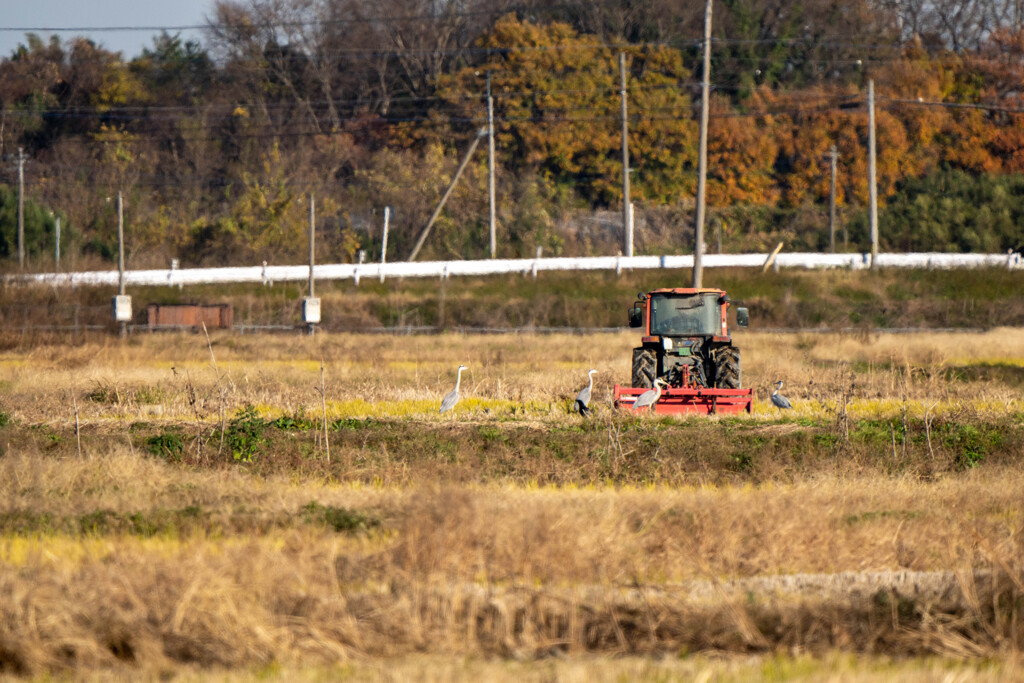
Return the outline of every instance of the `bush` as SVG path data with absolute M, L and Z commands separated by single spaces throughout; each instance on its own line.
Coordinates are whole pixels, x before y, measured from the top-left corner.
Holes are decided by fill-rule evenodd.
M 175 461 L 179 461 L 184 450 L 184 443 L 180 434 L 173 432 L 161 432 L 163 433 L 148 437 L 145 442 L 146 449 L 152 454 L 156 456 Z
M 226 439 L 234 459 L 251 463 L 267 440 L 264 433 L 267 426 L 266 422 L 260 418 L 255 408 L 251 405 L 247 405 L 237 411 L 235 418 L 230 421 L 226 434 Z

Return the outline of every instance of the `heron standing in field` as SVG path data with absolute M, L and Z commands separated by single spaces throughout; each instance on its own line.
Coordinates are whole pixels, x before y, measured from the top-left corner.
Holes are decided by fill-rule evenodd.
M 666 382 L 660 378 L 654 379 L 654 387 L 638 396 L 633 406 L 634 411 L 644 407 L 653 407 L 661 397 L 663 388 L 668 386 Z
M 778 408 L 780 413 L 782 409 L 792 409 L 792 405 L 790 401 L 779 393 L 784 382 L 780 380 L 776 382 L 775 392 L 774 390 L 770 397 L 771 402 Z
M 591 398 L 593 386 L 593 379 L 592 375 L 597 372 L 595 369 L 589 369 L 588 374 L 589 385 L 579 391 L 573 406 L 573 411 L 578 413 L 585 418 L 590 412 L 589 405 Z
M 457 374 L 457 381 L 454 389 L 443 398 L 440 408 L 439 413 L 442 414 L 451 409 L 455 406 L 459 399 L 459 391 L 461 379 L 461 372 L 468 367 L 460 364 Z

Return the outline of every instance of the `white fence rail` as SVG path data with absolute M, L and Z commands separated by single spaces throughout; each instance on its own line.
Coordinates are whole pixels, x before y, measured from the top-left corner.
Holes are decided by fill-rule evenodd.
M 684 269 L 693 267 L 693 255 L 623 257 L 619 256 L 462 261 L 409 262 L 348 264 L 324 264 L 313 267 L 316 280 L 354 280 L 357 285 L 362 278 L 382 279 L 387 278 L 473 276 L 518 273 L 536 276 L 537 272 L 554 271 L 661 269 Z M 132 286 L 179 286 L 222 283 L 265 283 L 307 280 L 309 275 L 309 265 L 266 265 L 259 266 L 125 271 L 125 284 Z M 996 267 L 1011 269 L 1024 269 L 1021 253 L 1004 254 L 888 253 L 878 254 L 878 267 L 943 269 Z M 870 254 L 780 253 L 775 259 L 776 267 L 813 269 L 828 268 L 866 269 L 870 265 Z M 64 273 L 45 273 L 8 277 L 9 280 L 58 286 L 118 285 L 119 273 L 114 270 Z M 762 267 L 767 259 L 764 254 L 706 254 L 703 259 L 704 268 Z

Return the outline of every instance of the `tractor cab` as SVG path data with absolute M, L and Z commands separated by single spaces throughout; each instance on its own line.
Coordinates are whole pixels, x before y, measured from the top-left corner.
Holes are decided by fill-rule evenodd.
M 734 305 L 725 292 L 720 290 L 662 289 L 639 295 L 630 312 L 630 327 L 642 327 L 646 319 L 646 336 L 679 337 L 728 337 L 727 310 Z M 737 307 L 736 320 L 738 326 L 746 327 L 750 321 L 746 307 Z

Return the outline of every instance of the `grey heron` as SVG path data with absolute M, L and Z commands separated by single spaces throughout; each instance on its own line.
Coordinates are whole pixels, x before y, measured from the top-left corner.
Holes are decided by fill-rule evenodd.
M 660 378 L 654 379 L 654 387 L 638 396 L 633 406 L 634 411 L 644 407 L 653 407 L 661 397 L 663 388 L 668 386 L 666 382 Z
M 573 412 L 579 412 L 581 416 L 586 417 L 590 411 L 589 406 L 591 398 L 593 386 L 593 379 L 592 375 L 597 372 L 595 369 L 589 369 L 588 374 L 589 385 L 580 390 L 573 405 Z
M 792 405 L 790 401 L 779 393 L 784 383 L 780 380 L 776 382 L 775 392 L 774 390 L 770 397 L 771 402 L 781 411 L 783 409 L 791 409 Z
M 440 408 L 439 413 L 442 414 L 451 409 L 455 406 L 459 399 L 459 390 L 461 379 L 461 372 L 468 367 L 460 364 L 457 374 L 457 381 L 454 389 L 443 398 Z

